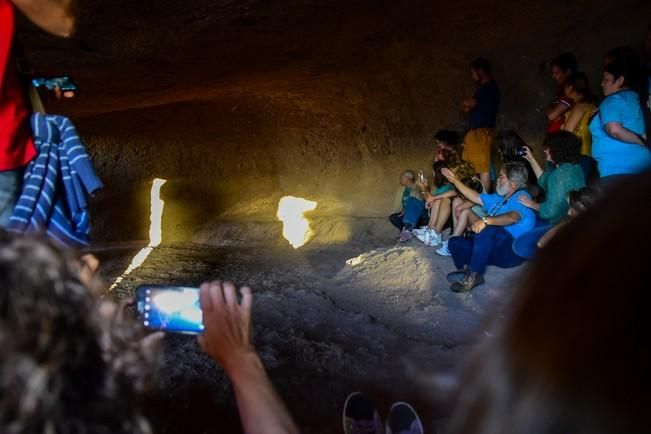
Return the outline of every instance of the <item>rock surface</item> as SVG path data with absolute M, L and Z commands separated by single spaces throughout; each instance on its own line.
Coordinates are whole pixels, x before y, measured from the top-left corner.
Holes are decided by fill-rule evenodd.
M 371 395 L 384 414 L 392 401 L 404 399 L 416 404 L 431 433 L 445 412 L 431 405 L 432 387 L 429 380 L 432 375 L 451 372 L 470 346 L 490 333 L 489 318 L 499 313 L 513 290 L 515 277 L 521 270 L 490 270 L 485 285 L 468 294 L 455 294 L 450 291 L 444 275 L 452 269 L 451 259 L 435 256 L 433 250 L 416 244 L 387 247 L 350 244 L 331 248 L 306 248 L 296 251 L 288 247 L 210 247 L 193 245 L 170 245 L 155 249 L 143 266 L 127 277 L 111 296 L 120 298 L 131 295 L 137 285 L 155 283 L 195 285 L 212 278 L 226 279 L 250 285 L 255 292 L 254 309 L 256 345 L 273 380 L 305 433 L 339 433 L 341 409 L 347 394 L 359 389 Z M 200 352 L 194 338 L 171 335 L 166 338 L 159 390 L 148 401 L 149 411 L 159 434 L 238 432 L 239 424 L 231 390 L 223 372 Z M 130 250 L 100 252 L 106 281 L 113 281 L 126 266 L 134 253 Z
M 547 71 L 540 67 L 564 49 L 574 51 L 597 93 L 602 55 L 615 45 L 640 45 L 651 14 L 651 3 L 646 0 L 533 0 L 525 3 L 470 0 L 443 2 L 354 0 L 266 1 L 195 0 L 191 2 L 124 0 L 85 0 L 78 35 L 70 41 L 56 41 L 32 30 L 21 37 L 34 65 L 44 73 L 70 73 L 82 88 L 77 100 L 49 105 L 51 111 L 72 114 L 86 140 L 107 188 L 95 201 L 95 240 L 143 239 L 147 235 L 148 185 L 155 176 L 170 180 L 162 193 L 168 204 L 164 225 L 168 241 L 190 241 L 205 224 L 224 222 L 273 222 L 279 197 L 293 195 L 319 201 L 314 217 L 332 218 L 383 217 L 388 213 L 399 172 L 405 168 L 426 169 L 432 152 L 432 134 L 442 126 L 463 127 L 458 101 L 472 91 L 467 63 L 480 54 L 493 61 L 503 96 L 499 125 L 516 128 L 536 147 L 544 132 L 543 110 L 555 92 Z M 350 238 L 370 227 L 358 222 Z

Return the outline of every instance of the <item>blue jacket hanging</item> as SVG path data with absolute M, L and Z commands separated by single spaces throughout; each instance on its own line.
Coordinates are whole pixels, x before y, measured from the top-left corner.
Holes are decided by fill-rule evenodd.
M 35 113 L 31 119 L 34 141 L 38 151 L 37 157 L 26 166 L 22 192 L 10 220 L 8 229 L 19 233 L 45 233 L 57 242 L 69 247 L 83 247 L 89 244 L 90 221 L 87 198 L 95 193 L 104 186 L 95 173 L 90 158 L 71 121 L 64 116 Z

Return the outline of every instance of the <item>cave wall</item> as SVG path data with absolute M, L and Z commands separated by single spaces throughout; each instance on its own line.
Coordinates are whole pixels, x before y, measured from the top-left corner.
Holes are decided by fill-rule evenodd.
M 113 2 L 86 2 L 78 35 L 70 41 L 54 41 L 27 28 L 23 37 L 33 62 L 44 72 L 69 72 L 83 89 L 76 101 L 50 104 L 49 111 L 68 113 L 75 119 L 107 188 L 93 202 L 96 240 L 124 240 L 146 238 L 149 182 L 155 177 L 169 179 L 162 192 L 166 203 L 164 230 L 167 241 L 201 241 L 207 238 L 196 234 L 224 223 L 268 224 L 256 236 L 278 231 L 273 223 L 279 197 L 290 194 L 319 201 L 314 217 L 318 222 L 346 221 L 354 226 L 349 235 L 369 229 L 350 222 L 364 220 L 373 226 L 388 213 L 401 169 L 426 169 L 432 155 L 432 134 L 441 127 L 464 128 L 458 102 L 472 90 L 467 63 L 479 55 L 491 59 L 503 94 L 499 128 L 516 128 L 534 147 L 542 140 L 545 123 L 542 113 L 555 91 L 544 64 L 561 51 L 574 51 L 597 92 L 603 53 L 617 45 L 640 45 L 651 16 L 651 2 L 639 0 L 493 2 L 351 1 L 218 1 L 196 0 L 191 3 L 117 0 Z

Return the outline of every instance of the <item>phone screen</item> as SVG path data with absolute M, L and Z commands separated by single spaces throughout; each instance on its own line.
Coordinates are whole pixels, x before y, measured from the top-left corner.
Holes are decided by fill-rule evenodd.
M 50 90 L 54 90 L 55 87 L 59 87 L 63 91 L 70 91 L 74 92 L 78 90 L 76 83 L 70 77 L 66 76 L 61 76 L 59 77 L 37 77 L 32 80 L 32 84 L 36 87 L 44 86 Z
M 143 286 L 136 289 L 136 300 L 138 313 L 144 326 L 151 329 L 171 332 L 191 334 L 202 334 L 204 329 L 200 304 L 199 289 L 187 287 Z

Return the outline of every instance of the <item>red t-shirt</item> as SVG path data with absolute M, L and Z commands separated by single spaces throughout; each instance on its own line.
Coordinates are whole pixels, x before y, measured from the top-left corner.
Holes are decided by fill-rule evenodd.
M 14 27 L 14 14 L 13 5 L 7 0 L 0 0 L 0 171 L 17 169 L 24 166 L 35 157 L 36 151 L 31 136 L 29 121 L 31 111 L 24 91 L 19 80 L 12 50 L 12 43 Z
M 565 114 L 562 114 L 555 119 L 548 122 L 548 126 L 547 133 L 554 133 L 560 131 L 565 121 Z M 572 108 L 575 104 L 574 100 L 564 95 L 561 95 L 554 101 L 553 106 L 555 106 L 558 104 L 564 104 L 567 108 L 566 112 Z

